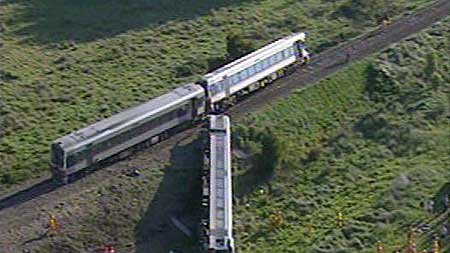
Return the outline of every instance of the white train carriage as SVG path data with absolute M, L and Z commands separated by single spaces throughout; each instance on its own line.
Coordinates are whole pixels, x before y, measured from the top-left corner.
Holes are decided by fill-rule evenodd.
M 309 60 L 309 54 L 304 44 L 306 36 L 306 33 L 301 32 L 286 37 L 276 41 L 258 50 L 228 64 L 214 71 L 203 76 L 201 83 L 208 92 L 209 102 L 212 110 L 216 109 L 232 98 L 234 94 L 238 95 L 241 91 L 251 91 L 255 90 L 269 82 L 274 80 L 280 76 L 285 68 L 297 62 L 303 63 Z
M 209 118 L 210 122 L 209 137 L 209 164 L 207 164 L 209 171 L 209 216 L 205 244 L 205 249 L 210 253 L 234 253 L 235 249 L 232 228 L 232 187 L 231 154 L 230 131 L 230 120 L 228 116 L 222 115 L 211 115 Z
M 67 175 L 89 166 L 99 161 L 103 160 L 127 149 L 141 142 L 150 140 L 150 143 L 155 143 L 172 129 L 185 123 L 195 120 L 205 112 L 205 97 L 204 90 L 201 86 L 194 84 L 187 84 L 159 97 L 137 106 L 126 110 L 72 133 L 57 139 L 51 146 L 51 164 L 54 178 L 65 182 Z

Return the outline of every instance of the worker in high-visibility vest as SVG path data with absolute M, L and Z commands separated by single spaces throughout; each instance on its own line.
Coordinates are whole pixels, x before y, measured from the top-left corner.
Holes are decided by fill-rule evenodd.
M 440 253 L 440 244 L 439 240 L 434 240 L 433 245 L 433 253 Z
M 411 225 L 408 229 L 407 236 L 407 242 L 410 243 L 413 241 L 414 233 L 415 232 L 413 227 Z
M 282 226 L 284 222 L 284 216 L 282 212 L 281 211 L 277 211 L 277 212 L 271 215 L 271 218 L 273 226 L 277 227 L 277 228 Z
M 384 249 L 383 245 L 381 241 L 378 241 L 377 244 L 377 253 L 384 253 Z
M 49 218 L 49 233 L 52 234 L 57 233 L 59 228 L 59 225 L 55 216 L 56 215 L 51 214 Z
M 337 217 L 337 224 L 339 227 L 343 227 L 344 222 L 343 213 L 340 211 L 339 210 Z
M 385 19 L 381 22 L 383 23 L 383 27 L 388 27 L 391 23 L 392 22 L 388 19 Z
M 105 246 L 103 253 L 116 253 L 115 248 L 113 246 L 109 245 L 107 246 Z

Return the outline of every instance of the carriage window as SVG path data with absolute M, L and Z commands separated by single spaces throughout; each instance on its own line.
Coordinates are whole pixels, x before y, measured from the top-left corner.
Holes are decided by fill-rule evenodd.
M 263 69 L 267 69 L 269 66 L 269 61 L 267 58 L 265 59 L 260 63 L 262 63 L 262 67 Z
M 240 77 L 239 79 L 239 74 L 234 74 L 232 77 L 232 83 L 235 84 L 239 82 L 240 80 L 239 81 Z
M 257 63 L 255 66 L 256 70 L 256 72 L 260 72 L 262 69 L 262 64 L 261 63 Z
M 276 56 L 277 62 L 281 62 L 283 59 L 283 57 L 282 52 L 280 52 L 276 54 Z
M 240 72 L 240 74 L 241 80 L 245 80 L 247 77 L 247 70 L 244 70 Z
M 251 67 L 250 67 L 247 69 L 249 74 L 249 76 L 251 76 L 255 74 L 255 71 L 252 65 Z
M 286 48 L 283 52 L 285 58 L 287 58 L 291 56 L 291 53 L 290 48 Z
M 81 160 L 83 160 L 83 151 L 79 151 L 75 153 L 68 156 L 67 161 L 67 166 L 68 168 L 73 166 Z
M 270 65 L 274 65 L 276 62 L 276 60 L 275 55 L 273 55 L 269 57 L 269 59 Z
M 219 86 L 221 85 L 218 83 L 216 84 L 215 84 L 211 86 L 210 87 L 210 91 L 212 95 L 214 95 L 218 93 L 220 89 Z
M 222 81 L 218 82 L 213 85 L 212 86 L 211 91 L 212 89 L 212 94 L 214 95 L 221 92 L 223 90 L 224 82 L 225 81 Z
M 223 88 L 223 82 L 222 81 L 217 83 L 216 83 L 215 87 L 217 92 L 221 91 Z
M 92 150 L 93 153 L 99 153 L 110 148 L 119 144 L 124 143 L 133 138 L 141 135 L 154 129 L 159 126 L 163 125 L 177 117 L 181 117 L 189 113 L 190 108 L 189 105 L 184 105 L 184 106 L 175 110 L 167 112 L 164 114 L 146 121 L 140 124 L 131 127 L 123 132 L 119 133 L 111 138 L 107 139 L 93 145 Z M 72 166 L 77 163 L 79 158 L 73 155 L 68 157 L 68 167 Z M 81 151 L 81 157 L 83 157 L 83 153 Z M 199 100 L 200 104 L 203 101 Z

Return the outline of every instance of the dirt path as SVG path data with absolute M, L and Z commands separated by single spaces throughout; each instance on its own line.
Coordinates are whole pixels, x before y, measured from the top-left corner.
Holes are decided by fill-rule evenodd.
M 64 205 L 65 219 L 75 227 L 78 217 L 82 217 L 86 211 L 83 206 L 89 206 L 89 200 L 84 200 L 84 194 L 113 185 L 126 184 L 130 179 L 123 176 L 132 168 L 150 168 L 157 165 L 170 163 L 173 158 L 173 151 L 180 142 L 192 142 L 199 131 L 196 127 L 179 134 L 155 146 L 142 151 L 131 159 L 114 164 L 93 173 L 86 177 L 81 177 L 74 182 L 64 187 L 54 188 L 47 182 L 37 180 L 17 187 L 13 189 L 16 194 L 10 194 L 6 193 L 0 196 L 0 252 L 22 252 L 25 246 L 29 248 L 38 247 L 40 242 L 23 243 L 37 237 L 46 221 L 46 214 L 51 210 L 60 209 Z M 351 56 L 350 61 L 361 59 L 383 48 L 425 28 L 448 15 L 450 11 L 450 1 L 443 0 L 412 15 L 402 18 L 388 27 L 376 30 L 353 40 L 348 43 L 326 51 L 314 57 L 310 65 L 286 78 L 277 82 L 247 99 L 229 111 L 233 118 L 237 118 L 251 112 L 259 110 L 268 104 L 290 95 L 298 88 L 317 81 L 335 72 L 347 64 L 346 59 L 346 52 L 350 52 Z M 153 217 L 163 217 L 165 213 L 180 210 L 187 204 L 179 200 L 180 197 L 186 196 L 186 192 L 175 196 L 170 195 L 170 185 L 157 189 L 154 194 L 169 194 L 174 200 L 168 203 L 159 198 L 163 204 L 158 204 L 153 200 L 151 207 Z M 148 242 L 136 241 L 127 251 L 145 252 L 152 247 Z M 161 245 L 161 250 L 148 252 L 167 252 L 167 246 Z M 161 235 L 153 237 L 153 240 L 163 240 Z M 171 208 L 159 208 L 170 204 Z M 170 237 L 170 227 L 166 239 Z M 189 153 L 183 155 L 189 158 Z M 170 171 L 174 168 L 169 166 Z M 166 169 L 163 173 L 168 173 Z

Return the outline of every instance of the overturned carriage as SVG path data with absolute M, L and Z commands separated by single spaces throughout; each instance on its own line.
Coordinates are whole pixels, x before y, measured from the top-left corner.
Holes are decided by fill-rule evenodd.
M 205 150 L 205 158 L 203 178 L 203 198 L 202 202 L 203 208 L 203 213 L 202 226 L 200 238 L 202 239 L 201 243 L 205 252 L 228 253 L 235 253 L 235 248 L 232 227 L 232 183 L 230 129 L 230 120 L 228 116 L 224 115 L 209 115 L 209 124 L 208 143 Z

